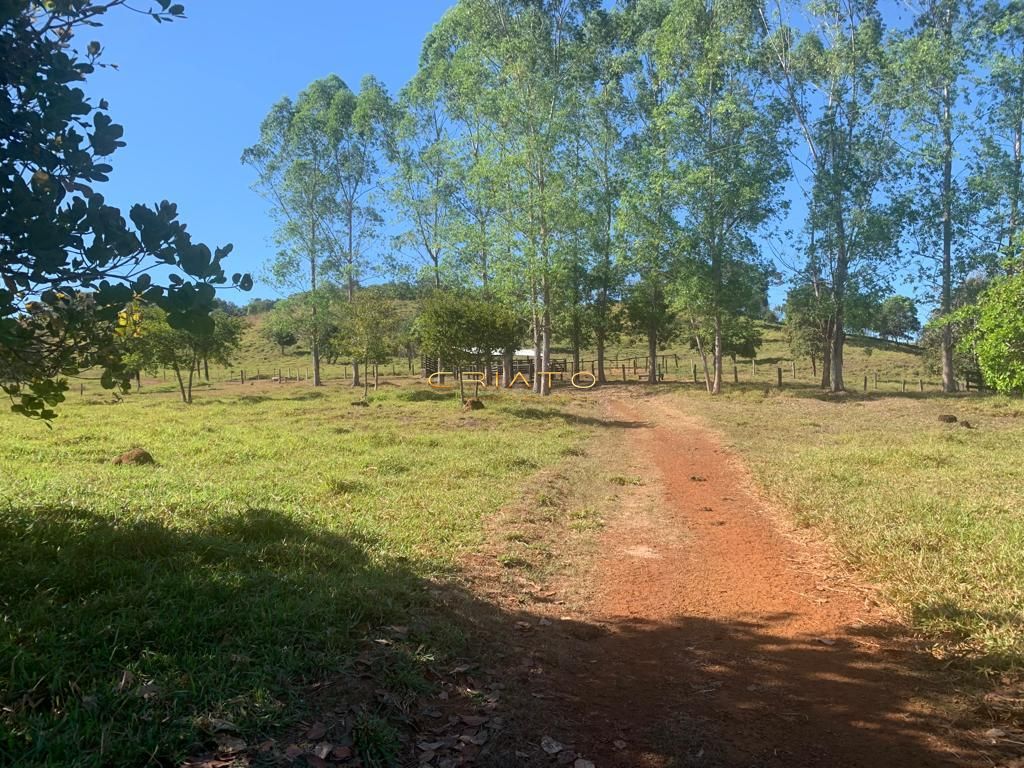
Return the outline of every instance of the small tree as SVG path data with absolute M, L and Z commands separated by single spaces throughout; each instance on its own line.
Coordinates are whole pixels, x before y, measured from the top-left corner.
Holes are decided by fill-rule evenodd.
M 174 371 L 183 404 L 192 404 L 192 389 L 199 361 L 211 359 L 222 365 L 230 364 L 232 354 L 241 346 L 242 322 L 219 311 L 211 312 L 212 330 L 198 333 L 174 328 L 168 323 L 167 315 L 159 307 L 143 307 L 137 329 L 132 332 L 134 361 L 140 367 L 154 372 L 160 367 L 169 367 Z
M 913 300 L 904 296 L 892 296 L 885 300 L 880 306 L 874 328 L 880 337 L 893 340 L 911 338 L 921 330 L 921 324 L 917 315 L 917 309 Z
M 277 303 L 264 320 L 264 336 L 279 344 L 284 343 L 290 338 L 310 349 L 315 342 L 318 351 L 317 360 L 321 356 L 329 362 L 335 362 L 340 352 L 338 345 L 338 306 L 344 300 L 339 290 L 333 286 L 322 286 L 317 291 L 296 294 Z
M 219 309 L 211 313 L 213 328 L 207 331 L 192 332 L 188 334 L 197 357 L 197 362 L 202 361 L 205 381 L 209 383 L 209 364 L 210 360 L 222 366 L 230 365 L 232 355 L 241 345 L 241 341 L 244 330 L 244 324 L 240 317 L 231 315 Z
M 362 291 L 355 294 L 351 301 L 339 306 L 341 316 L 339 325 L 340 331 L 339 335 L 346 350 L 351 354 L 354 361 L 362 361 L 364 365 L 363 396 L 364 402 L 368 397 L 370 365 L 386 362 L 394 345 L 400 329 L 400 319 L 393 302 L 381 294 L 370 291 Z
M 260 335 L 265 339 L 278 346 L 282 357 L 285 353 L 285 347 L 293 346 L 299 342 L 293 328 L 290 325 L 289 318 L 283 313 L 271 313 L 264 321 L 260 329 Z
M 426 354 L 443 359 L 456 368 L 461 369 L 490 355 L 495 350 L 515 347 L 523 332 L 522 324 L 511 311 L 468 293 L 436 292 L 424 302 L 423 310 L 416 322 L 416 332 L 423 350 Z M 460 397 L 465 400 L 463 383 L 460 375 Z
M 808 282 L 793 287 L 787 295 L 783 309 L 785 318 L 784 329 L 793 357 L 809 357 L 814 375 L 817 376 L 819 359 L 824 362 L 829 354 L 833 315 L 830 297 L 825 289 L 816 290 L 814 285 Z

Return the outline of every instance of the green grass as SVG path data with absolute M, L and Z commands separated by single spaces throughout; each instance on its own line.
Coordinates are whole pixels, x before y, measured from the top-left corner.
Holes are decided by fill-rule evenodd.
M 366 409 L 353 407 L 350 389 L 263 385 L 201 391 L 191 408 L 150 387 L 117 403 L 96 394 L 70 398 L 52 428 L 7 414 L 0 416 L 0 656 L 0 763 L 67 766 L 132 765 L 179 759 L 211 717 L 235 722 L 248 737 L 302 716 L 298 692 L 306 681 L 348 669 L 354 648 L 376 625 L 413 622 L 416 643 L 441 655 L 460 645 L 457 629 L 428 621 L 426 587 L 453 574 L 459 557 L 482 539 L 484 516 L 518 494 L 534 470 L 557 463 L 585 428 L 565 419 L 522 418 L 523 394 L 488 398 L 488 409 L 463 415 L 453 397 L 411 387 L 381 389 Z M 390 753 L 392 736 L 370 713 L 361 734 L 382 761 Z M 156 466 L 112 466 L 110 459 L 133 446 L 145 447 L 157 460 Z M 413 666 L 397 663 L 382 680 L 409 690 L 422 682 Z
M 842 398 L 819 397 L 812 389 L 769 391 L 748 387 L 730 390 L 722 398 L 709 398 L 692 389 L 682 395 L 688 408 L 721 431 L 748 460 L 761 484 L 795 514 L 800 523 L 825 529 L 851 563 L 876 582 L 911 623 L 936 642 L 936 653 L 967 657 L 977 668 L 1024 668 L 1024 485 L 1021 466 L 1024 455 L 1024 402 L 991 396 L 855 395 Z M 954 414 L 974 428 L 939 423 L 939 414 Z

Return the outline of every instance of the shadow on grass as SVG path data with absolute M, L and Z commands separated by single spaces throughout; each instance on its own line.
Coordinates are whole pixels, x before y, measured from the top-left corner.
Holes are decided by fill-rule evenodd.
M 397 397 L 404 400 L 411 402 L 444 401 L 453 400 L 455 396 L 448 392 L 439 392 L 428 389 L 414 389 L 398 393 Z
M 647 422 L 630 420 L 612 420 L 580 415 L 566 412 L 553 407 L 516 406 L 512 407 L 503 407 L 502 411 L 516 418 L 531 420 L 544 420 L 559 419 L 569 424 L 613 428 L 625 428 L 630 429 L 648 426 Z
M 283 398 L 284 400 L 300 402 L 318 400 L 326 397 L 327 395 L 324 391 L 316 389 L 318 390 L 309 390 L 309 391 Z
M 919 392 L 915 381 L 913 390 L 908 386 L 907 392 L 869 389 L 866 393 L 862 387 L 850 386 L 843 393 L 830 393 L 814 383 L 785 381 L 780 389 L 775 381 L 753 382 L 738 382 L 726 381 L 723 385 L 723 394 L 727 395 L 731 393 L 758 394 L 768 397 L 780 395 L 819 400 L 819 401 L 840 404 L 854 402 L 868 402 L 898 399 L 911 400 L 948 400 L 952 402 L 963 399 L 976 400 L 998 398 L 997 394 L 992 392 L 962 391 L 954 393 L 947 393 L 934 389 Z M 683 387 L 691 391 L 706 392 L 703 382 L 695 384 L 691 381 L 664 383 Z
M 33 508 L 0 511 L 0 554 L 9 566 L 0 571 L 0 667 L 5 673 L 0 690 L 0 761 L 6 764 L 103 766 L 176 765 L 197 738 L 211 745 L 196 724 L 208 716 L 236 721 L 249 743 L 284 735 L 295 719 L 322 720 L 331 728 L 350 729 L 349 708 L 363 692 L 346 682 L 333 693 L 310 693 L 312 682 L 370 677 L 366 706 L 412 731 L 434 727 L 438 720 L 417 721 L 418 714 L 439 706 L 430 693 L 457 650 L 483 668 L 447 691 L 467 690 L 466 699 L 447 702 L 457 714 L 480 711 L 480 689 L 495 684 L 506 726 L 492 733 L 477 765 L 548 766 L 553 762 L 538 746 L 547 734 L 608 766 L 663 765 L 880 765 L 934 766 L 955 764 L 926 740 L 944 726 L 919 704 L 943 699 L 920 658 L 872 653 L 863 649 L 889 634 L 888 627 L 862 626 L 828 647 L 812 637 L 782 638 L 775 628 L 788 618 L 775 614 L 727 622 L 689 615 L 658 623 L 616 616 L 599 625 L 564 618 L 543 625 L 531 608 L 505 610 L 457 584 L 425 579 L 371 537 L 328 533 L 299 518 L 266 508 L 221 517 L 184 529 L 150 519 L 101 516 L 81 509 Z M 435 659 L 413 664 L 391 640 L 380 646 L 385 666 L 359 667 L 361 643 L 388 624 L 404 624 L 417 659 Z M 412 740 L 401 746 L 404 759 L 416 756 Z
M 158 520 L 101 516 L 82 509 L 36 508 L 0 511 L 0 560 L 17 566 L 0 570 L 0 608 L 5 618 L 0 629 L 0 665 L 5 673 L 0 689 L 1 764 L 140 765 L 177 756 L 195 737 L 194 718 L 213 715 L 255 726 L 288 720 L 277 699 L 289 693 L 284 681 L 341 671 L 350 660 L 361 626 L 406 617 L 422 591 L 406 564 L 369 555 L 382 547 L 369 537 L 345 537 L 312 527 L 301 519 L 265 508 L 222 517 L 186 529 L 168 526 Z
M 273 400 L 270 397 L 262 395 L 242 395 L 237 398 L 237 401 L 241 403 L 253 404 L 257 404 Z M 208 402 L 214 402 L 213 400 Z
M 914 606 L 911 612 L 916 626 L 934 626 L 936 622 L 947 632 L 943 639 L 946 645 L 959 645 L 985 632 L 995 630 L 1005 636 L 1011 634 L 1017 639 L 1016 643 L 1001 648 L 993 644 L 983 650 L 983 655 L 972 655 L 968 663 L 973 667 L 983 666 L 995 669 L 1019 669 L 1024 663 L 1024 611 L 967 609 L 953 600 L 947 599 Z M 977 643 L 973 643 L 972 650 L 977 649 Z M 1017 714 L 1024 718 L 1024 710 Z

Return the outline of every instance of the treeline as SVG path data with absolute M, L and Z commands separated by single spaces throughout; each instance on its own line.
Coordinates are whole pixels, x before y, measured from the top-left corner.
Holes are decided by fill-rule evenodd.
M 260 127 L 259 141 L 242 154 L 276 217 L 278 253 L 269 270 L 278 286 L 296 295 L 273 313 L 280 336 L 305 337 L 312 351 L 314 377 L 346 317 L 365 316 L 368 331 L 395 327 L 377 301 L 355 309 L 364 284 L 383 277 L 414 282 L 430 297 L 431 316 L 501 317 L 499 324 L 480 333 L 512 347 L 518 334 L 533 342 L 537 370 L 548 370 L 553 342 L 596 350 L 598 361 L 620 333 L 644 337 L 652 357 L 669 342 L 684 339 L 700 354 L 709 392 L 721 391 L 725 356 L 751 353 L 759 340 L 753 321 L 768 316 L 767 286 L 784 277 L 790 285 L 783 312 L 794 350 L 821 364 L 822 387 L 843 391 L 843 347 L 848 330 L 870 328 L 895 339 L 916 333 L 916 310 L 906 297 L 891 297 L 894 283 L 909 283 L 935 311 L 924 336 L 939 349 L 944 389 L 956 390 L 958 365 L 978 366 L 998 387 L 1020 386 L 1024 364 L 1021 322 L 1020 232 L 1024 119 L 1024 4 L 925 0 L 901 26 L 870 0 L 826 0 L 812 4 L 745 0 L 623 0 L 611 11 L 595 0 L 460 0 L 427 35 L 416 76 L 394 97 L 372 76 L 354 91 L 333 75 L 274 105 Z M 796 195 L 805 214 L 794 232 L 783 231 Z M 353 359 L 370 359 L 370 340 L 349 337 Z M 433 345 L 459 353 L 452 338 Z M 546 377 L 536 377 L 535 390 L 547 392 Z

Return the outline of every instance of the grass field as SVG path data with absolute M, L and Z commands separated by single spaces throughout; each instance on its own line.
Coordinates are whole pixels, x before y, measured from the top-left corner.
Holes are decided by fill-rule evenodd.
M 424 669 L 466 645 L 458 625 L 432 614 L 431 588 L 458 575 L 460 559 L 494 537 L 507 539 L 496 563 L 509 570 L 547 558 L 532 540 L 494 514 L 515 502 L 543 513 L 565 506 L 554 495 L 572 492 L 571 486 L 533 482 L 570 459 L 587 483 L 585 441 L 602 436 L 600 420 L 581 418 L 596 402 L 564 390 L 544 402 L 523 391 L 488 396 L 486 410 L 463 413 L 452 393 L 430 392 L 415 379 L 383 384 L 366 408 L 352 404 L 359 397 L 328 369 L 328 386 L 319 391 L 302 384 L 225 384 L 216 371 L 190 408 L 178 403 L 173 381 L 147 380 L 142 391 L 120 398 L 93 386 L 71 394 L 52 430 L 37 422 L 0 414 L 0 556 L 7 565 L 0 573 L 0 763 L 72 766 L 170 764 L 221 720 L 233 722 L 244 737 L 286 726 L 304 714 L 302 692 L 309 682 L 349 671 L 360 644 L 387 624 L 412 624 L 411 643 L 393 647 L 372 683 L 402 694 L 431 686 Z M 693 384 L 658 388 L 723 433 L 751 465 L 762 485 L 803 523 L 826 531 L 842 554 L 934 643 L 936 654 L 962 656 L 985 670 L 1024 667 L 1024 517 L 1024 402 L 995 397 L 900 393 L 900 381 L 922 378 L 922 361 L 914 349 L 875 341 L 850 343 L 848 381 L 869 375 L 871 392 L 828 398 L 811 385 L 809 365 L 800 366 L 795 382 L 781 333 L 769 328 L 756 371 L 741 362 L 739 387 L 728 376 L 725 396 L 711 399 Z M 250 332 L 240 363 L 255 369 L 305 365 L 305 357 L 281 355 Z M 154 454 L 156 466 L 113 466 L 111 458 L 136 445 Z M 599 523 L 579 512 L 552 536 L 590 535 Z M 668 381 L 689 380 L 690 352 L 679 348 L 680 365 Z M 937 421 L 946 412 L 970 422 L 972 429 Z M 541 513 L 531 524 L 547 531 L 554 523 Z M 785 369 L 784 389 L 774 388 L 776 366 Z M 643 354 L 625 345 L 611 354 Z
M 1000 397 L 874 394 L 827 398 L 810 389 L 776 391 L 749 387 L 729 390 L 722 398 L 708 398 L 691 389 L 679 396 L 712 427 L 722 432 L 753 468 L 760 483 L 802 524 L 825 530 L 851 564 L 876 583 L 908 620 L 936 643 L 935 654 L 962 656 L 983 669 L 1024 668 L 1024 458 L 1024 402 Z M 957 415 L 959 423 L 940 423 L 938 415 Z
M 355 644 L 375 627 L 424 615 L 426 586 L 451 574 L 459 556 L 481 540 L 484 516 L 521 492 L 531 474 L 555 462 L 581 440 L 584 427 L 559 419 L 532 419 L 522 397 L 507 395 L 484 410 L 464 415 L 453 398 L 416 387 L 380 389 L 369 408 L 353 406 L 350 389 L 268 385 L 203 392 L 189 408 L 150 387 L 117 403 L 97 395 L 71 399 L 50 431 L 41 423 L 0 415 L 0 594 L 0 763 L 61 765 L 133 765 L 180 756 L 210 721 L 231 720 L 246 734 L 285 725 L 303 712 L 294 695 L 306 681 L 350 667 Z M 424 619 L 416 625 L 416 652 L 382 675 L 377 684 L 414 687 L 424 684 L 418 662 L 460 647 L 456 628 Z M 113 466 L 110 459 L 135 445 L 149 450 L 156 466 Z

